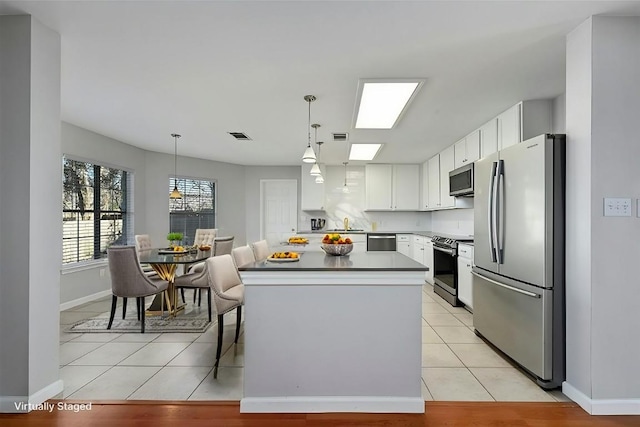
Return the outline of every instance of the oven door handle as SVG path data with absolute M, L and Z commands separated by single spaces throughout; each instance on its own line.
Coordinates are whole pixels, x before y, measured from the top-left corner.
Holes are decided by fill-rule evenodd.
M 435 245 L 433 245 L 433 249 L 436 250 L 446 253 L 452 256 L 454 255 L 454 250 L 452 249 L 448 249 L 439 247 Z

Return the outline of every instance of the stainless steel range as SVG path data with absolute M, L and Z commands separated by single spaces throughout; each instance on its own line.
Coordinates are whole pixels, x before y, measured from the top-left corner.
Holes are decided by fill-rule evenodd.
M 433 266 L 434 270 L 434 291 L 453 306 L 458 306 L 462 305 L 458 298 L 458 271 L 457 267 L 458 245 L 459 242 L 472 242 L 474 238 L 468 237 L 439 235 L 432 237 L 432 241 L 434 256 Z

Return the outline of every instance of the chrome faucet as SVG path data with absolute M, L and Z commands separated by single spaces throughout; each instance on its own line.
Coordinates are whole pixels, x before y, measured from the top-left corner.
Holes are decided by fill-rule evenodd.
M 349 227 L 349 221 L 348 217 L 345 217 L 343 221 L 343 227 L 345 231 L 348 231 Z

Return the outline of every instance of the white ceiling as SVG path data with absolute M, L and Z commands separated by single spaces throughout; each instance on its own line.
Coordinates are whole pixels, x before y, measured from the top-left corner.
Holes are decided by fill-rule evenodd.
M 312 122 L 319 123 L 318 140 L 326 141 L 322 148 L 322 163 L 339 164 L 347 157 L 348 143 L 331 141 L 331 132 L 349 132 L 349 142 L 380 142 L 385 144 L 375 162 L 419 163 L 423 161 L 520 100 L 555 97 L 565 92 L 565 35 L 593 14 L 640 15 L 640 2 L 619 2 L 419 1 L 299 2 L 245 1 L 82 1 L 0 1 L 0 14 L 28 13 L 62 35 L 62 120 L 147 150 L 173 153 L 172 132 L 183 134 L 177 149 L 183 155 L 247 165 L 299 165 L 307 140 L 307 104 L 302 98 L 307 94 L 317 95 L 311 106 Z M 354 130 L 352 124 L 358 78 L 426 78 L 425 84 L 394 130 Z M 247 133 L 254 141 L 238 142 L 228 134 L 231 130 Z

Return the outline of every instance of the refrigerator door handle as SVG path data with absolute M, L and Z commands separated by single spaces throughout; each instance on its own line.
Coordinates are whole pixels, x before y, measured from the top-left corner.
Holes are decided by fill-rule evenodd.
M 495 175 L 497 163 L 493 161 L 490 177 L 489 183 L 488 206 L 487 211 L 489 242 L 491 257 L 492 262 L 497 262 L 494 235 L 494 193 Z
M 499 282 L 489 278 L 476 272 L 472 270 L 471 274 L 491 283 L 506 289 L 534 298 L 540 298 L 541 295 L 531 292 L 516 288 Z
M 498 264 L 504 264 L 504 237 L 505 231 L 504 222 L 504 160 L 499 160 L 497 165 L 496 178 L 497 179 L 496 186 L 496 195 L 495 199 L 496 209 L 496 246 L 497 260 Z
M 491 210 L 491 223 L 490 234 L 492 242 L 492 261 L 501 264 L 501 259 L 498 244 L 498 213 L 497 209 L 498 189 L 498 184 L 500 168 L 500 161 L 494 163 L 492 170 L 492 183 L 491 192 L 492 194 L 490 202 Z

